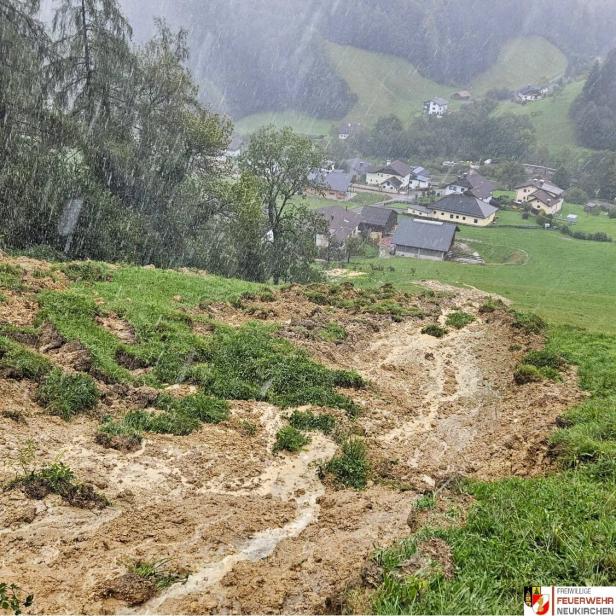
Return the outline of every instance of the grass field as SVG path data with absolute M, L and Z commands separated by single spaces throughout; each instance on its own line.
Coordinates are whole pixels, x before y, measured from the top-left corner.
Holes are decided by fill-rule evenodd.
M 523 105 L 512 102 L 499 103 L 496 113 L 512 113 L 522 115 L 528 115 L 536 130 L 537 142 L 551 149 L 569 147 L 583 150 L 576 145 L 574 126 L 568 114 L 572 103 L 582 90 L 584 81 L 577 81 L 566 85 L 562 90 L 543 100 Z
M 292 111 L 286 111 L 282 112 L 260 113 L 247 116 L 235 122 L 235 129 L 239 134 L 246 135 L 251 133 L 265 125 L 272 124 L 280 128 L 288 125 L 300 134 L 315 135 L 328 135 L 332 125 L 336 124 L 336 120 L 325 120 L 313 118 L 303 113 Z
M 483 95 L 489 90 L 495 88 L 506 88 L 514 90 L 528 84 L 543 84 L 563 75 L 567 66 L 567 59 L 559 49 L 542 37 L 531 36 L 512 39 L 506 43 L 500 52 L 496 61 L 488 70 L 474 80 L 472 86 L 472 92 L 476 95 Z
M 384 201 L 389 197 L 380 193 L 361 192 L 356 194 L 348 201 L 337 201 L 317 196 L 307 196 L 303 198 L 297 198 L 294 202 L 305 206 L 311 209 L 316 209 L 333 205 L 337 205 L 351 209 L 360 209 L 364 206 Z
M 534 311 L 550 321 L 586 327 L 590 330 L 616 333 L 613 305 L 616 300 L 616 278 L 609 273 L 616 265 L 616 243 L 603 243 L 571 239 L 555 231 L 547 231 L 540 228 L 524 229 L 497 227 L 482 229 L 462 226 L 457 236 L 459 240 L 471 239 L 473 248 L 491 260 L 506 259 L 507 255 L 517 255 L 509 263 L 489 263 L 483 266 L 446 262 L 435 262 L 404 258 L 391 258 L 385 262 L 395 268 L 394 272 L 372 272 L 367 261 L 356 260 L 350 266 L 367 272 L 366 276 L 356 278 L 356 284 L 368 285 L 392 282 L 404 288 L 414 289 L 417 281 L 423 279 L 434 279 L 456 285 L 470 285 L 511 299 L 517 308 Z M 602 230 L 616 234 L 614 221 L 604 216 L 589 220 L 581 213 L 577 229 Z M 524 223 L 517 212 L 501 212 L 500 223 Z M 566 211 L 579 212 L 579 207 L 568 205 Z

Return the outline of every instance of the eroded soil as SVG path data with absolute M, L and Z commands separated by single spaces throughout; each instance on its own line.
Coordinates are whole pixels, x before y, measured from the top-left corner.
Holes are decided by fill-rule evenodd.
M 485 298 L 481 291 L 450 289 L 439 297 L 422 300 L 423 319 L 412 317 L 396 322 L 378 315 L 358 314 L 309 302 L 297 287 L 276 294 L 274 300 L 237 308 L 222 304 L 206 308 L 209 316 L 236 325 L 254 317 L 281 324 L 281 333 L 327 365 L 355 369 L 370 382 L 368 389 L 346 391 L 363 409 L 352 430 L 365 438 L 375 472 L 366 491 L 345 490 L 319 478 L 318 465 L 333 456 L 338 447 L 333 438 L 312 432 L 310 445 L 298 454 L 272 454 L 273 439 L 288 413 L 266 403 L 233 401 L 230 419 L 219 425 L 206 425 L 187 437 L 148 434 L 139 450 L 128 452 L 105 448 L 94 441 L 101 415 L 115 410 L 148 406 L 152 392 L 98 383 L 105 395 L 91 417 L 82 416 L 70 422 L 46 414 L 34 401 L 34 383 L 0 378 L 0 447 L 3 459 L 13 462 L 29 439 L 36 442 L 41 462 L 62 458 L 82 480 L 91 483 L 112 502 L 103 510 L 76 509 L 52 494 L 36 502 L 17 490 L 0 493 L 0 579 L 14 581 L 36 597 L 32 611 L 43 613 L 320 613 L 336 611 L 336 597 L 357 581 L 375 546 L 384 546 L 408 534 L 413 503 L 418 495 L 458 475 L 486 478 L 541 473 L 548 468 L 547 439 L 558 416 L 580 398 L 573 368 L 564 373 L 562 381 L 515 385 L 511 374 L 527 349 L 540 348 L 543 340 L 514 328 L 506 311 L 480 315 L 478 308 Z M 139 559 L 154 561 L 164 557 L 191 574 L 185 584 L 175 584 L 150 598 L 150 589 L 134 589 L 137 599 L 121 592 L 128 563 Z M 425 322 L 444 319 L 455 308 L 475 314 L 476 321 L 439 339 L 419 333 Z M 32 324 L 37 310 L 32 297 L 15 292 L 0 313 L 0 319 L 16 324 Z M 313 334 L 332 320 L 345 326 L 348 336 L 336 343 Z M 113 317 L 100 324 L 129 343 L 133 332 L 128 325 Z M 429 544 L 423 551 L 428 557 L 438 553 L 449 568 L 446 546 Z M 61 344 L 45 351 L 52 361 L 68 366 Z M 0 480 L 11 480 L 17 470 L 8 464 L 1 469 Z M 170 391 L 178 396 L 192 391 L 183 386 Z M 421 560 L 408 564 L 410 569 L 424 566 Z M 60 276 L 49 285 L 65 285 Z

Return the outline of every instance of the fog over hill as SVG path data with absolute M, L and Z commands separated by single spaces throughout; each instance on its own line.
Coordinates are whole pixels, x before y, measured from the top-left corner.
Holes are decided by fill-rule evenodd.
M 614 44 L 613 33 L 616 28 L 616 3 L 611 0 L 436 0 L 217 0 L 163 0 L 145 3 L 141 0 L 121 0 L 135 31 L 136 41 L 143 40 L 153 33 L 155 16 L 164 17 L 174 28 L 183 27 L 189 30 L 192 50 L 191 67 L 202 88 L 202 97 L 216 108 L 238 117 L 257 112 L 291 109 L 326 118 L 343 118 L 356 100 L 344 79 L 335 71 L 322 42 L 328 41 L 398 56 L 412 62 L 425 76 L 444 84 L 463 86 L 494 63 L 502 46 L 513 37 L 541 35 L 564 52 L 572 69 L 606 53 Z

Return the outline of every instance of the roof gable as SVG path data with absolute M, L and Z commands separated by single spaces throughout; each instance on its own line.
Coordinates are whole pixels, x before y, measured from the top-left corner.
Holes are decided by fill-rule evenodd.
M 484 202 L 476 197 L 468 194 L 452 194 L 446 196 L 435 202 L 430 206 L 431 208 L 471 217 L 484 219 L 488 218 L 496 212 L 497 208 Z
M 456 225 L 447 223 L 405 218 L 400 221 L 399 226 L 394 234 L 392 242 L 398 246 L 406 246 L 416 248 L 447 252 L 451 246 L 456 232 Z

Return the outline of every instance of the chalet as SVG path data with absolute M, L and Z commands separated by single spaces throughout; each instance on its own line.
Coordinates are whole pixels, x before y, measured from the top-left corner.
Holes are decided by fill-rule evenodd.
M 341 124 L 338 128 L 338 140 L 345 140 L 354 135 L 358 132 L 362 124 L 346 122 Z
M 455 194 L 464 194 L 468 193 L 489 204 L 492 198 L 492 194 L 496 187 L 495 183 L 473 170 L 458 177 L 456 180 L 445 186 L 444 195 Z
M 391 234 L 397 223 L 398 216 L 396 211 L 385 207 L 365 206 L 361 212 L 361 221 L 359 225 L 360 232 L 371 235 L 376 238 Z
M 527 85 L 516 93 L 516 97 L 518 101 L 523 103 L 528 102 L 540 100 L 544 98 L 548 94 L 548 89 L 545 87 L 539 87 L 531 85 Z
M 445 220 L 449 222 L 474 226 L 489 226 L 495 219 L 497 208 L 468 193 L 462 194 L 450 194 L 429 205 L 409 204 L 408 213 L 412 215 L 437 220 Z
M 457 228 L 455 224 L 433 221 L 406 218 L 401 220 L 392 240 L 392 252 L 397 256 L 405 256 L 431 260 L 444 260 L 453 245 Z
M 560 211 L 562 207 L 564 199 L 564 190 L 549 181 L 541 179 L 533 179 L 516 186 L 516 201 L 520 203 L 528 203 L 535 212 L 542 212 L 546 214 L 554 214 Z
M 470 92 L 465 90 L 461 90 L 456 92 L 452 94 L 452 99 L 462 101 L 469 101 L 471 100 L 472 96 Z
M 334 170 L 323 177 L 323 196 L 328 199 L 337 200 L 345 200 L 350 199 L 353 195 L 351 190 L 352 174 L 341 170 Z
M 435 97 L 431 99 L 424 102 L 424 113 L 430 116 L 442 117 L 447 113 L 448 109 L 448 102 L 446 99 L 439 97 Z
M 328 235 L 317 234 L 316 241 L 317 246 L 322 247 L 328 247 L 331 239 L 343 246 L 349 238 L 359 234 L 359 226 L 361 219 L 360 215 L 341 206 L 331 205 L 317 210 L 326 221 L 328 228 Z
M 387 161 L 386 165 L 366 174 L 366 184 L 378 186 L 383 190 L 390 192 L 398 192 L 402 189 L 408 188 L 412 170 L 409 165 L 399 160 L 392 161 Z M 392 183 L 392 179 L 398 180 Z

